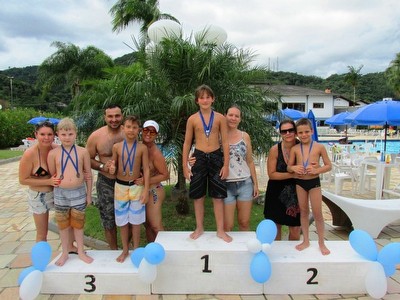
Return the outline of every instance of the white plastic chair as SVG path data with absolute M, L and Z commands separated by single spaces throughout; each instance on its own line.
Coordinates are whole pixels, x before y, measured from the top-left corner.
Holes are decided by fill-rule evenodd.
M 340 165 L 336 163 L 332 163 L 334 177 L 335 187 L 335 194 L 341 194 L 343 191 L 343 186 L 345 181 L 347 181 L 351 182 L 351 194 L 353 195 L 355 190 L 357 189 L 357 184 L 358 180 L 357 177 L 356 172 L 352 166 L 350 165 Z

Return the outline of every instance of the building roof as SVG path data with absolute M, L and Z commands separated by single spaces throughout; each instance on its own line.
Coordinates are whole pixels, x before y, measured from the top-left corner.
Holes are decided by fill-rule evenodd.
M 327 93 L 324 91 L 314 89 L 306 87 L 297 86 L 289 85 L 269 85 L 268 88 L 282 95 L 289 96 L 305 96 L 303 95 L 313 96 L 332 95 L 331 93 Z

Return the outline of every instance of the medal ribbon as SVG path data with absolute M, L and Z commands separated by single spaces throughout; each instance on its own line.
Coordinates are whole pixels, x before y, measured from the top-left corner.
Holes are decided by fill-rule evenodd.
M 211 111 L 211 114 L 208 126 L 207 124 L 206 124 L 203 116 L 200 110 L 199 112 L 202 122 L 204 131 L 207 138 L 209 137 L 212 127 L 214 119 L 214 111 Z
M 126 168 L 129 163 L 129 174 L 132 175 L 133 175 L 133 170 L 135 155 L 136 151 L 137 141 L 135 140 L 134 144 L 133 144 L 131 149 L 129 149 L 126 140 L 124 140 L 122 155 L 123 169 L 123 174 L 126 175 Z M 126 161 L 125 160 L 125 150 L 127 153 L 128 157 Z M 133 156 L 132 154 L 133 152 Z
M 308 165 L 310 154 L 313 144 L 313 141 L 311 141 L 311 144 L 310 144 L 308 156 L 306 161 L 304 162 L 303 144 L 302 143 L 300 144 L 302 156 L 303 163 L 303 167 L 306 168 Z
M 70 160 L 73 166 L 76 171 L 76 175 L 79 179 L 80 176 L 78 166 L 78 158 L 77 151 L 75 146 L 74 144 L 68 152 L 63 146 L 61 146 L 62 148 L 61 167 L 61 174 L 60 178 L 63 179 L 64 176 L 63 175 L 67 165 L 68 161 Z M 75 157 L 75 161 L 72 159 L 71 154 L 72 150 L 74 150 Z M 64 152 L 67 156 L 67 157 L 64 163 Z

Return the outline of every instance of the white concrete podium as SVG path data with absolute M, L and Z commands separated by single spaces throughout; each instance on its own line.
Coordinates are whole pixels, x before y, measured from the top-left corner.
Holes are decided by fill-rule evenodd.
M 81 261 L 77 255 L 70 255 L 64 266 L 60 267 L 54 264 L 58 257 L 53 260 L 47 267 L 43 275 L 43 282 L 41 292 L 45 294 L 103 294 L 122 295 L 145 294 L 151 294 L 150 284 L 143 283 L 138 276 L 138 269 L 134 266 L 129 256 L 123 263 L 116 262 L 116 258 L 121 254 L 121 251 L 101 250 L 91 250 L 86 253 L 95 260 L 89 265 Z
M 348 241 L 329 241 L 325 243 L 331 251 L 330 255 L 322 256 L 316 241 L 312 241 L 310 247 L 300 252 L 295 249 L 297 242 L 281 241 L 273 242 L 268 254 L 271 264 L 271 278 L 264 284 L 257 283 L 251 278 L 250 265 L 254 254 L 248 251 L 247 242 L 255 237 L 255 232 L 230 232 L 233 239 L 232 243 L 227 243 L 217 237 L 215 232 L 206 232 L 196 240 L 189 239 L 190 232 L 159 232 L 156 241 L 164 247 L 166 253 L 164 261 L 157 266 L 157 278 L 151 285 L 140 281 L 138 270 L 132 263 L 129 256 L 122 265 L 115 260 L 121 251 L 92 250 L 87 253 L 94 258 L 93 264 L 87 264 L 79 260 L 78 256 L 73 254 L 62 268 L 54 265 L 56 259 L 51 262 L 44 273 L 42 293 L 61 294 L 123 294 L 127 295 L 144 294 L 366 294 L 365 277 L 373 262 L 366 260 L 354 251 Z
M 363 258 L 353 249 L 348 241 L 327 241 L 326 245 L 332 253 L 324 257 L 321 253 L 317 241 L 312 241 L 310 247 L 302 251 L 295 250 L 295 246 L 300 242 L 296 241 L 277 241 L 272 244 L 271 250 L 268 255 L 272 264 L 271 273 L 271 277 L 264 285 L 264 294 L 366 294 L 365 278 L 369 269 L 374 263 Z
M 164 248 L 166 252 L 166 256 L 164 262 L 158 266 L 158 277 L 152 285 L 152 293 L 157 294 L 263 294 L 263 286 L 257 283 L 251 278 L 250 271 L 250 263 L 253 256 L 247 249 L 247 241 L 255 237 L 255 232 L 233 232 L 229 233 L 233 238 L 232 243 L 227 243 L 217 237 L 215 232 L 206 232 L 195 241 L 189 237 L 190 232 L 160 232 L 157 237 L 156 242 L 160 243 Z

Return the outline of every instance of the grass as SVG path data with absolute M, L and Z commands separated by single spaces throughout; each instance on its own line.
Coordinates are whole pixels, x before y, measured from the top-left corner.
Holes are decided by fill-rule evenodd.
M 166 198 L 163 204 L 163 223 L 166 231 L 193 231 L 195 228 L 195 218 L 194 214 L 193 201 L 189 200 L 190 211 L 188 215 L 180 215 L 177 213 L 175 208 L 177 201 L 171 200 L 171 186 L 166 186 Z M 94 206 L 91 206 L 86 209 L 85 235 L 104 241 L 105 241 L 103 229 L 101 225 L 98 209 Z M 205 231 L 216 231 L 213 209 L 212 200 L 207 198 L 205 202 L 205 217 L 204 219 Z M 255 231 L 257 226 L 264 218 L 262 205 L 254 204 L 252 209 L 251 226 L 251 231 Z M 144 227 L 142 225 L 141 238 L 141 246 L 145 246 L 146 244 Z M 234 231 L 238 230 L 237 224 L 235 224 Z M 120 237 L 118 236 L 119 247 L 120 245 Z
M 15 157 L 22 156 L 23 152 L 24 151 L 14 151 L 6 149 L 1 149 L 0 152 L 0 159 L 6 159 Z

